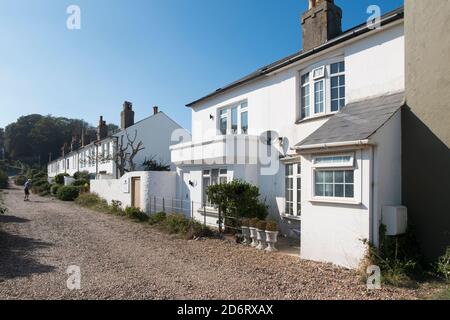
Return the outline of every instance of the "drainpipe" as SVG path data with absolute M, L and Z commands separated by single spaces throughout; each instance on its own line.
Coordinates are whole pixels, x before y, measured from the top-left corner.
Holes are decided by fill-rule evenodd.
M 371 192 L 370 201 L 370 213 L 372 217 L 371 219 L 372 227 L 372 235 L 371 244 L 378 247 L 379 243 L 378 234 L 378 220 L 379 222 L 376 203 L 375 193 L 376 193 L 375 186 L 375 148 L 373 145 L 371 148 L 371 158 L 370 180 L 371 184 L 370 194 Z M 377 197 L 378 199 L 378 194 Z
M 99 160 L 98 155 L 98 142 L 95 143 L 96 151 L 96 180 L 98 180 L 98 168 L 99 170 L 98 165 Z

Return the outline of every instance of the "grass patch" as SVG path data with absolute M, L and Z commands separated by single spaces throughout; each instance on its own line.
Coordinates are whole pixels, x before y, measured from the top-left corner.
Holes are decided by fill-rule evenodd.
M 212 237 L 216 235 L 212 230 L 200 223 L 187 218 L 182 214 L 167 214 L 163 212 L 156 213 L 149 216 L 137 208 L 127 207 L 124 211 L 122 208 L 122 203 L 119 201 L 112 201 L 111 205 L 108 205 L 107 201 L 92 193 L 79 194 L 81 195 L 75 200 L 75 203 L 83 207 L 91 209 L 100 212 L 120 216 L 124 216 L 138 222 L 145 222 L 149 225 L 153 226 L 166 233 L 179 235 L 187 240 L 200 238 L 201 237 Z

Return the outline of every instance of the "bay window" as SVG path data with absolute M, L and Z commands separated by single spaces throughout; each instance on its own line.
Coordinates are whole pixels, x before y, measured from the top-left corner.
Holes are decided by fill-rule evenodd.
M 234 135 L 241 134 L 247 134 L 249 125 L 248 124 L 248 102 L 243 102 L 236 104 L 220 109 L 219 112 L 219 131 L 221 135 L 225 135 L 230 134 Z
M 325 114 L 337 112 L 345 106 L 346 96 L 345 83 L 346 85 L 345 74 L 345 61 L 339 61 L 339 62 L 327 64 L 318 68 L 307 70 L 300 75 L 300 120 Z M 311 107 L 311 102 L 313 103 L 313 107 Z

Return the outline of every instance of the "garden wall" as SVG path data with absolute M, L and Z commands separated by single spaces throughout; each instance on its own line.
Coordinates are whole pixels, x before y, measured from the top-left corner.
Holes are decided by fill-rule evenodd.
M 92 180 L 90 186 L 91 193 L 98 194 L 101 198 L 106 199 L 110 205 L 113 200 L 121 202 L 123 208 L 132 205 L 132 188 L 131 184 L 132 178 L 139 177 L 141 182 L 140 193 L 140 198 L 141 202 L 140 207 L 142 211 L 149 213 L 151 201 L 149 196 L 153 196 L 170 199 L 176 197 L 176 172 L 158 172 L 134 172 L 128 173 L 118 179 Z

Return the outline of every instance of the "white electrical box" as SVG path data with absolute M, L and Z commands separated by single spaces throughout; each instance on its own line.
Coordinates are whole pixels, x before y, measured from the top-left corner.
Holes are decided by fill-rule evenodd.
M 395 236 L 400 235 L 406 233 L 408 221 L 407 216 L 407 208 L 403 206 L 383 206 L 382 218 L 383 224 L 386 225 L 387 230 L 386 231 L 386 236 Z

